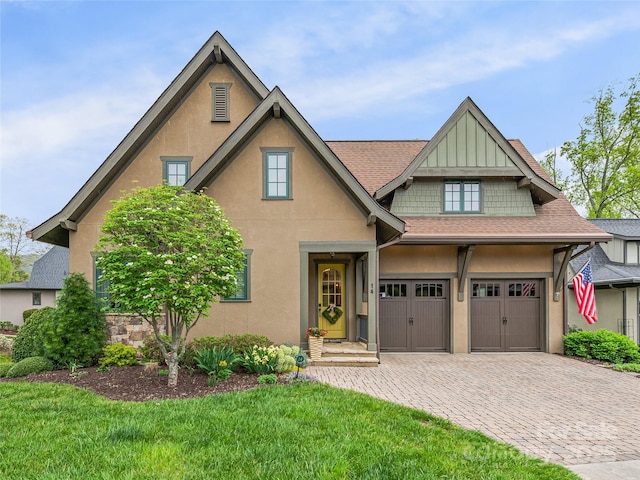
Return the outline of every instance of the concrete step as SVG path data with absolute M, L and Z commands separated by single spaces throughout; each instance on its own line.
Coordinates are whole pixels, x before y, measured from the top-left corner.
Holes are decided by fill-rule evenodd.
M 310 366 L 329 366 L 352 367 L 378 367 L 378 361 L 374 351 L 374 356 L 327 356 L 323 355 L 320 360 L 310 361 Z
M 361 343 L 351 342 L 334 343 L 332 342 L 326 342 L 323 344 L 322 355 L 323 357 L 327 356 L 328 357 L 336 356 L 347 357 L 353 356 L 360 357 L 376 357 L 376 351 L 367 351 L 365 345 Z

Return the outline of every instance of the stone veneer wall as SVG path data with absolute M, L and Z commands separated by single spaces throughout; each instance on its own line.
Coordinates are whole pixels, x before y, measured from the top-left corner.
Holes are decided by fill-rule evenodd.
M 145 337 L 149 335 L 153 335 L 153 329 L 151 325 L 139 316 L 134 314 L 106 314 L 109 331 L 108 344 L 118 343 L 122 343 L 126 345 L 130 345 L 137 348 L 141 346 Z M 161 331 L 164 332 L 164 316 L 157 321 L 161 327 Z

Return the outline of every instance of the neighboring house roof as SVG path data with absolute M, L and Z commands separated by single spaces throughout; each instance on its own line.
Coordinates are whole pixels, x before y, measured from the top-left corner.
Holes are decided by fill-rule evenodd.
M 590 219 L 589 221 L 600 228 L 616 236 L 627 240 L 634 239 L 640 240 L 640 219 Z
M 596 244 L 594 248 L 570 262 L 572 270 L 576 272 L 580 270 L 588 260 L 590 260 L 593 280 L 595 286 L 606 287 L 640 286 L 640 265 L 630 265 L 612 262 L 600 246 Z M 640 240 L 640 219 L 590 219 L 589 222 L 619 238 Z
M 0 285 L 0 289 L 13 290 L 61 290 L 63 286 L 64 280 L 67 276 L 69 271 L 69 249 L 64 247 L 55 246 L 34 263 L 29 282 L 17 282 Z
M 69 246 L 68 230 L 75 230 L 75 224 L 106 189 L 110 182 L 116 178 L 131 159 L 145 143 L 164 123 L 171 113 L 189 92 L 193 86 L 197 84 L 206 70 L 214 63 L 224 63 L 232 67 L 238 76 L 246 83 L 257 99 L 262 100 L 270 93 L 267 88 L 217 30 L 155 102 L 122 141 L 61 211 L 31 231 L 32 239 L 67 247 Z

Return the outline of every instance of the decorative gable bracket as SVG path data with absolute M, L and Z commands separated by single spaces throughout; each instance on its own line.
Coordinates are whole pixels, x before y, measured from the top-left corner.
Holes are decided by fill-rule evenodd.
M 564 285 L 564 281 L 568 265 L 572 257 L 573 251 L 579 246 L 574 244 L 559 248 L 554 249 L 554 290 L 553 301 L 556 302 L 560 301 L 560 293 Z

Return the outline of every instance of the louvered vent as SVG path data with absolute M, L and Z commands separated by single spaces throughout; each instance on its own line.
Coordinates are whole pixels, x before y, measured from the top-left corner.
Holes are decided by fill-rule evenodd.
M 212 92 L 212 121 L 229 121 L 229 91 L 231 84 L 213 83 L 211 84 Z

